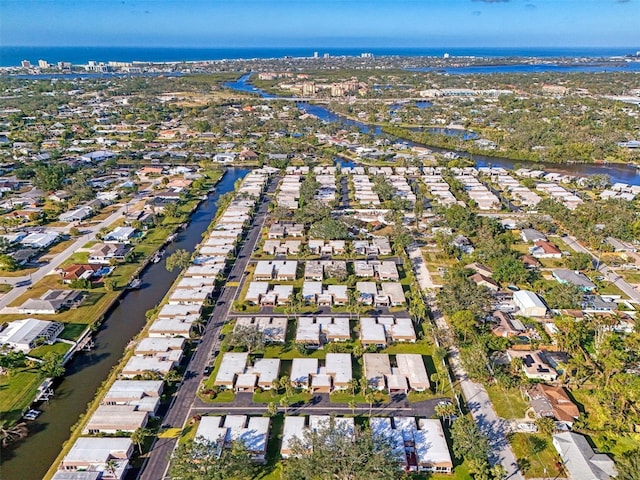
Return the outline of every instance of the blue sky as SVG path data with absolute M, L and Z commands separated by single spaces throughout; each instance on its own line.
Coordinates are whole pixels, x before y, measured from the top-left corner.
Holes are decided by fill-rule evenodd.
M 625 46 L 640 47 L 640 0 L 322 0 L 27 0 L 0 0 L 0 44 L 6 46 L 119 46 L 240 47 L 270 46 L 419 47 L 464 46 L 468 47 L 505 46 L 521 47 L 525 46 Z

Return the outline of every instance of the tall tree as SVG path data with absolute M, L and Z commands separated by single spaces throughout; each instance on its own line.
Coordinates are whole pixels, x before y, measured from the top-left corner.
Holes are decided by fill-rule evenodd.
M 242 442 L 234 441 L 229 445 L 221 445 L 222 440 L 214 442 L 200 437 L 178 446 L 172 457 L 170 469 L 171 478 L 183 480 L 220 480 L 246 478 L 252 478 L 255 468 L 250 453 Z
M 282 478 L 288 480 L 333 479 L 338 480 L 394 480 L 402 477 L 391 443 L 387 439 L 374 434 L 368 429 L 358 428 L 354 431 L 332 418 L 316 430 L 306 429 L 302 438 L 295 437 L 291 443 L 292 454 L 286 463 Z
M 246 348 L 249 354 L 256 350 L 263 348 L 265 344 L 265 340 L 263 332 L 255 325 L 238 325 L 229 336 L 229 345 L 236 347 L 241 347 Z
M 487 437 L 481 432 L 473 419 L 468 415 L 459 418 L 455 421 L 451 429 L 451 435 L 453 443 L 453 449 L 456 456 L 465 458 L 467 460 L 475 459 L 480 460 L 486 460 L 489 452 L 489 443 Z
M 172 271 L 177 268 L 181 270 L 189 266 L 191 259 L 191 254 L 189 251 L 182 249 L 178 249 L 166 259 L 166 268 L 168 271 Z

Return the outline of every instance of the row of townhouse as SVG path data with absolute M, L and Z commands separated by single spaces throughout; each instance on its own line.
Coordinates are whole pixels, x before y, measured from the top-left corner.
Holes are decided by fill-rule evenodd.
M 424 392 L 431 387 L 423 358 L 420 354 L 399 354 L 395 355 L 366 353 L 363 357 L 363 374 L 371 388 L 391 394 L 406 394 L 410 391 Z M 351 353 L 327 353 L 324 360 L 315 358 L 304 357 L 292 359 L 289 377 L 292 387 L 316 393 L 329 393 L 350 388 L 353 378 L 353 359 Z M 215 386 L 238 392 L 254 392 L 258 389 L 270 390 L 280 377 L 281 360 L 277 358 L 251 358 L 247 352 L 227 352 L 223 356 L 214 381 Z M 348 335 L 348 326 L 343 333 Z
M 350 318 L 346 316 L 325 316 L 301 315 L 296 318 L 295 342 L 310 348 L 319 348 L 330 342 L 344 342 L 352 339 Z M 415 343 L 417 339 L 415 329 L 412 321 L 409 317 L 379 316 L 377 317 L 360 317 L 359 322 L 359 328 L 358 337 L 364 347 L 371 346 L 383 348 L 391 343 L 404 342 Z M 234 329 L 238 329 L 248 326 L 252 326 L 258 329 L 267 343 L 285 343 L 288 326 L 288 318 L 284 316 L 257 316 L 253 317 L 237 317 Z
M 145 427 L 150 418 L 157 413 L 164 384 L 162 380 L 138 380 L 138 378 L 152 374 L 163 378 L 181 362 L 185 345 L 190 336 L 193 324 L 199 320 L 203 307 L 213 292 L 218 274 L 224 270 L 226 258 L 233 250 L 252 214 L 253 209 L 267 182 L 268 174 L 263 171 L 253 171 L 246 177 L 238 190 L 236 198 L 219 218 L 208 237 L 202 243 L 202 247 L 227 245 L 229 252 L 199 253 L 176 284 L 171 294 L 148 329 L 148 335 L 140 340 L 133 349 L 133 354 L 119 373 L 120 378 L 113 383 L 83 428 L 82 435 L 118 435 Z M 133 443 L 129 438 L 107 437 L 83 437 L 77 439 L 60 464 L 59 469 L 54 476 L 54 480 L 122 480 L 126 476 L 133 450 Z
M 400 469 L 407 471 L 417 471 L 447 473 L 451 473 L 454 467 L 442 426 L 439 420 L 422 418 L 406 417 L 370 417 L 369 426 L 374 436 L 374 440 L 391 444 Z M 294 454 L 292 447 L 295 439 L 305 441 L 305 431 L 321 431 L 333 422 L 336 429 L 351 437 L 356 434 L 355 420 L 350 417 L 331 417 L 327 415 L 293 416 L 285 416 L 280 453 L 283 458 L 287 458 Z

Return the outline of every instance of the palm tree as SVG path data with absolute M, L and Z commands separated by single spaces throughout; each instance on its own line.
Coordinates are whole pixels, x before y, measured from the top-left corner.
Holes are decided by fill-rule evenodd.
M 369 415 L 371 418 L 373 404 L 375 401 L 375 395 L 373 391 L 369 390 L 370 391 L 366 392 L 364 396 L 366 401 L 369 403 Z
M 355 415 L 355 411 L 357 407 L 357 403 L 356 403 L 355 399 L 351 399 L 350 401 L 349 399 L 348 405 L 351 410 L 353 415 Z
M 446 402 L 444 403 L 440 403 L 435 407 L 435 411 L 438 416 L 441 417 L 449 423 L 451 423 L 452 417 L 456 416 L 457 410 L 456 406 L 450 402 Z
M 116 471 L 119 465 L 117 461 L 114 459 L 110 459 L 106 462 L 105 467 L 110 474 L 114 477 L 115 477 Z
M 138 450 L 141 455 L 142 452 L 142 444 L 147 436 L 151 436 L 151 431 L 146 428 L 138 428 L 131 434 L 131 438 L 132 442 L 136 443 Z
M 0 425 L 0 437 L 2 446 L 5 447 L 12 443 L 28 436 L 28 429 L 26 423 L 21 422 L 10 426 L 6 426 L 6 424 Z

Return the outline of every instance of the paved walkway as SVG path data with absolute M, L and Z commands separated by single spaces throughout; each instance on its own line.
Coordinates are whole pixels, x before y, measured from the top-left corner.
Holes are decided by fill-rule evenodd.
M 506 436 L 509 431 L 509 424 L 497 415 L 485 389 L 481 384 L 471 381 L 468 377 L 461 363 L 459 350 L 454 345 L 448 349 L 449 362 L 456 381 L 460 386 L 470 411 L 482 432 L 486 434 L 489 439 L 491 447 L 491 463 L 501 463 L 507 473 L 507 478 L 513 480 L 524 480 L 524 476 L 519 471 L 515 457 Z M 429 299 L 429 305 L 433 319 L 439 329 L 446 331 L 451 334 L 450 327 L 433 301 L 432 296 L 434 286 L 430 279 L 424 260 L 419 249 L 409 249 L 409 254 L 419 283 Z

